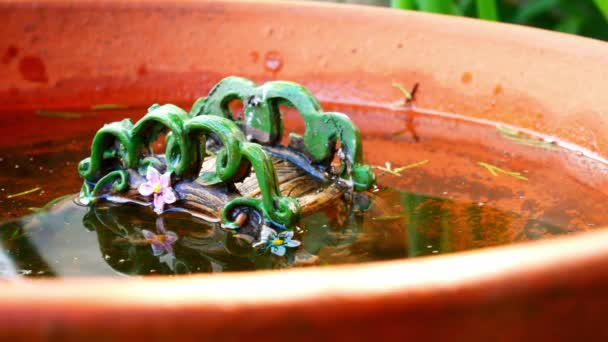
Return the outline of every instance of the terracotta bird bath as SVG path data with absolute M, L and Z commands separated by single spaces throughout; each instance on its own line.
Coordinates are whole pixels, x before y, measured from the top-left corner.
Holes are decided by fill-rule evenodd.
M 395 79 L 419 82 L 415 105 L 426 110 L 459 113 L 480 120 L 493 120 L 554 136 L 581 146 L 598 155 L 608 154 L 608 43 L 522 27 L 458 18 L 376 8 L 291 2 L 162 0 L 120 1 L 7 0 L 0 4 L 1 23 L 0 108 L 6 111 L 45 108 L 81 108 L 97 103 L 115 103 L 146 107 L 153 103 L 191 103 L 227 75 L 242 75 L 259 83 L 285 79 L 305 85 L 325 106 L 334 104 L 402 115 L 393 108 L 403 95 L 390 85 Z M 276 271 L 174 277 L 118 278 L 66 278 L 58 280 L 8 280 L 0 283 L 0 337 L 28 339 L 164 339 L 190 337 L 200 339 L 378 339 L 511 340 L 597 338 L 608 335 L 608 229 L 601 229 L 572 236 L 433 257 L 350 265 Z M 356 116 L 351 119 L 364 131 L 384 132 L 390 123 Z M 0 127 L 3 147 L 11 146 L 12 126 Z M 77 125 L 55 135 L 77 131 Z

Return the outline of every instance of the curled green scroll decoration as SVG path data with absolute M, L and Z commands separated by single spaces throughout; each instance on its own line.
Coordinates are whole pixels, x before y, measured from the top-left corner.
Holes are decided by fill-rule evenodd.
M 180 108 L 172 105 L 156 105 L 151 107 L 146 115 L 134 125 L 128 120 L 109 124 L 100 129 L 94 138 L 91 149 L 91 157 L 85 159 L 79 165 L 80 174 L 85 180 L 80 196 L 81 202 L 87 204 L 95 202 L 99 194 L 106 184 L 114 181 L 113 190 L 119 192 L 128 189 L 127 168 L 144 175 L 151 153 L 150 144 L 156 140 L 162 132 L 168 132 L 165 155 L 167 168 L 178 178 L 193 178 L 201 177 L 204 184 L 214 184 L 240 181 L 247 176 L 252 166 L 256 175 L 261 193 L 261 199 L 245 198 L 237 198 L 226 204 L 224 213 L 238 206 L 250 206 L 260 211 L 265 218 L 276 225 L 288 228 L 292 227 L 300 217 L 300 207 L 295 199 L 281 196 L 277 176 L 270 158 L 260 145 L 247 142 L 243 133 L 233 121 L 219 116 L 201 116 L 192 118 Z M 200 173 L 204 157 L 208 154 L 204 151 L 206 136 L 213 133 L 223 145 L 216 155 L 216 170 L 210 174 Z M 223 215 L 228 225 L 233 223 Z
M 216 172 L 212 175 L 203 175 L 206 184 L 213 184 L 223 182 L 236 181 L 240 181 L 249 165 L 242 163 L 241 143 L 245 142 L 245 138 L 241 130 L 231 120 L 216 116 L 209 116 L 207 117 L 197 117 L 190 119 L 186 122 L 187 139 L 191 141 L 197 141 L 197 138 L 201 137 L 201 133 L 214 133 L 222 143 L 223 147 L 217 155 L 216 164 Z M 204 141 L 194 146 L 200 150 L 195 154 L 202 159 L 206 154 Z M 197 175 L 203 161 L 199 159 L 193 166 L 198 166 L 196 173 Z
M 283 133 L 283 125 L 279 105 L 285 105 L 295 108 L 302 116 L 306 125 L 305 132 L 302 138 L 306 153 L 315 164 L 328 165 L 336 152 L 336 144 L 339 139 L 343 150 L 344 158 L 339 174 L 342 179 L 351 180 L 356 190 L 364 190 L 370 188 L 375 182 L 375 176 L 372 169 L 362 163 L 361 137 L 359 131 L 346 115 L 333 112 L 324 112 L 316 99 L 307 89 L 300 85 L 292 82 L 280 81 L 269 82 L 257 87 L 252 81 L 238 77 L 226 77 L 211 92 L 208 97 L 197 100 L 191 111 L 191 116 L 216 115 L 234 119 L 227 105 L 235 98 L 243 101 L 245 114 L 241 124 L 249 140 L 271 145 L 279 143 Z M 301 139 L 296 134 L 290 134 L 295 139 Z
M 85 181 L 81 189 L 79 196 L 80 202 L 85 205 L 93 203 L 97 200 L 98 196 L 103 188 L 111 183 L 115 191 L 122 191 L 128 188 L 128 181 L 127 172 L 123 170 L 116 170 L 110 172 L 97 181 L 94 185 L 92 191 L 89 184 Z
M 97 132 L 93 140 L 91 150 L 91 157 L 80 162 L 78 169 L 81 176 L 87 181 L 96 181 L 112 170 L 119 168 L 131 169 L 136 168 L 143 168 L 147 166 L 141 161 L 151 154 L 150 144 L 157 139 L 159 135 L 165 131 L 170 131 L 172 139 L 172 150 L 176 145 L 179 150 L 178 154 L 172 152 L 168 154 L 167 169 L 178 174 L 182 174 L 188 171 L 194 159 L 191 143 L 186 137 L 185 130 L 183 126 L 185 120 L 189 119 L 188 113 L 175 105 L 152 105 L 145 116 L 134 125 L 127 119 L 105 125 Z
M 260 86 L 249 80 L 237 77 L 228 77 L 216 85 L 207 97 L 197 100 L 189 113 L 174 105 L 154 105 L 149 108 L 147 114 L 134 124 L 129 119 L 108 124 L 99 130 L 93 139 L 90 156 L 79 163 L 78 171 L 85 180 L 81 193 L 82 202 L 93 203 L 105 192 L 123 192 L 129 189 L 129 181 L 141 179 L 150 165 L 159 171 L 170 172 L 174 181 L 196 181 L 203 186 L 223 185 L 233 199 L 225 204 L 220 214 L 224 227 L 233 228 L 238 224 L 233 217 L 238 207 L 247 206 L 258 210 L 266 220 L 279 227 L 292 228 L 300 217 L 301 208 L 295 198 L 281 196 L 278 178 L 270 158 L 260 144 L 273 145 L 279 144 L 283 135 L 283 124 L 279 106 L 286 105 L 295 108 L 303 118 L 306 125 L 303 137 L 291 133 L 292 145 L 306 160 L 323 173 L 329 171 L 335 172 L 329 180 L 339 177 L 358 190 L 368 189 L 375 183 L 375 177 L 370 167 L 362 163 L 361 137 L 359 131 L 345 114 L 334 112 L 324 112 L 319 103 L 307 89 L 295 83 L 282 81 L 269 82 Z M 250 174 L 253 167 L 261 195 L 255 198 L 235 197 L 234 183 L 241 181 Z M 221 145 L 216 153 L 215 170 L 201 171 L 203 163 L 209 156 L 206 144 L 211 137 Z M 237 99 L 244 103 L 244 118 L 234 118 L 229 107 L 230 102 Z M 163 134 L 167 134 L 164 155 L 154 155 L 151 145 Z M 337 171 L 330 168 L 336 152 L 341 162 Z
M 253 82 L 244 78 L 238 77 L 227 77 L 213 87 L 208 96 L 200 98 L 194 103 L 190 112 L 192 116 L 197 116 L 205 114 L 210 114 L 222 116 L 230 119 L 232 118 L 232 114 L 228 106 L 231 101 L 237 99 L 245 103 L 250 95 L 249 94 L 253 93 L 258 86 Z
M 264 215 L 266 219 L 284 226 L 289 227 L 296 223 L 300 217 L 300 207 L 297 201 L 290 197 L 285 197 L 281 196 L 277 174 L 270 159 L 260 145 L 245 142 L 241 144 L 241 150 L 244 156 L 252 165 L 255 172 L 261 193 L 261 199 L 255 198 L 237 198 L 227 203 L 222 211 L 222 221 L 226 227 L 232 228 L 237 224 L 230 219 L 229 215 L 233 209 L 239 206 L 249 206 L 257 209 Z
M 165 153 L 167 170 L 178 175 L 182 175 L 187 174 L 190 170 L 195 159 L 194 151 L 191 140 L 187 138 L 186 131 L 184 125 L 185 121 L 189 119 L 188 113 L 176 106 L 169 104 L 161 106 L 159 105 L 154 105 L 149 108 L 148 113 L 133 126 L 131 136 L 136 143 L 135 148 L 144 148 L 143 154 L 150 155 L 152 151 L 150 145 L 164 132 L 170 132 L 172 141 L 170 153 Z M 179 150 L 179 154 L 174 152 L 175 146 Z
M 137 142 L 132 139 L 131 132 L 133 125 L 130 120 L 126 119 L 125 120 L 104 125 L 96 134 L 92 143 L 91 156 L 85 159 L 79 163 L 78 168 L 79 173 L 86 181 L 96 181 L 104 176 L 103 172 L 108 172 L 117 167 L 116 163 L 121 163 L 126 168 L 130 168 L 136 165 L 136 147 Z

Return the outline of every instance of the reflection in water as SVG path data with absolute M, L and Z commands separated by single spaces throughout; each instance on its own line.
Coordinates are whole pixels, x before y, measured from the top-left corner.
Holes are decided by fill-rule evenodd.
M 70 198 L 59 203 L 50 211 L 37 213 L 15 221 L 3 223 L 0 227 L 0 274 L 5 277 L 22 276 L 63 276 L 181 274 L 205 272 L 219 272 L 349 263 L 420 256 L 453 252 L 567 233 L 571 232 L 563 227 L 477 203 L 460 203 L 452 200 L 386 189 L 356 199 L 355 211 L 344 202 L 339 201 L 325 211 L 321 211 L 304 218 L 295 238 L 302 242 L 301 247 L 287 235 L 268 233 L 261 249 L 253 249 L 250 243 L 232 232 L 182 213 L 168 213 L 158 216 L 146 208 L 134 206 L 100 206 L 89 208 L 75 205 Z
M 8 256 L 5 251 L 0 251 L 0 276 L 5 277 L 13 277 L 17 276 L 17 269 L 13 262 Z
M 231 270 L 241 270 L 254 269 L 254 262 L 248 254 L 243 255 L 243 249 L 230 233 L 221 229 L 216 225 L 193 219 L 188 215 L 173 213 L 159 217 L 144 209 L 132 206 L 120 206 L 116 207 L 93 207 L 83 218 L 84 225 L 97 233 L 100 251 L 104 261 L 115 270 L 123 274 L 132 275 L 157 274 L 183 274 L 195 272 L 219 272 Z M 155 232 L 149 231 L 150 227 L 156 227 Z
M 77 190 L 81 184 L 73 162 L 89 155 L 88 141 L 101 124 L 130 115 L 135 120 L 143 112 L 139 109 L 89 113 L 75 124 L 64 118 L 42 118 L 34 112 L 5 113 L 2 127 L 6 131 L 20 131 L 24 139 L 14 139 L 0 150 L 0 218 L 17 220 L 0 223 L 0 275 L 5 277 L 18 276 L 106 276 L 216 272 L 351 263 L 449 253 L 588 230 L 608 224 L 608 213 L 605 209 L 608 169 L 605 163 L 565 149 L 549 149 L 520 144 L 507 137 L 493 126 L 419 112 L 409 112 L 403 116 L 367 108 L 336 105 L 332 110 L 347 112 L 360 128 L 365 145 L 364 160 L 369 165 L 392 165 L 392 173 L 377 168 L 380 191 L 357 196 L 355 213 L 345 202 L 335 202 L 327 209 L 303 218 L 295 237 L 302 245 L 287 249 L 284 258 L 271 253 L 272 248 L 265 253 L 255 252 L 240 239 L 213 225 L 174 213 L 162 214 L 162 226 L 157 227 L 156 215 L 147 208 L 100 206 L 94 209 L 76 206 L 68 199 L 47 207 L 43 205 L 69 189 Z M 295 112 L 286 110 L 284 114 L 285 130 L 303 132 L 303 122 Z M 525 174 L 526 181 L 501 174 L 496 177 L 478 162 Z M 23 125 L 32 120 L 44 120 L 44 131 L 37 125 Z M 29 189 L 41 189 L 26 195 L 14 196 Z
M 479 202 L 464 202 L 389 189 L 384 189 L 356 198 L 354 208 L 339 200 L 327 210 L 315 213 L 303 219 L 300 230 L 296 232 L 296 238 L 303 242 L 301 247 L 288 236 L 267 234 L 261 250 L 254 250 L 249 243 L 232 232 L 182 213 L 168 213 L 158 216 L 145 208 L 127 205 L 121 206 L 104 205 L 91 208 L 77 206 L 69 199 L 60 202 L 47 212 L 42 212 L 0 225 L 0 274 L 6 278 L 17 275 L 38 276 L 56 276 L 182 274 L 204 272 L 218 272 L 280 268 L 295 266 L 337 264 L 411 257 L 453 252 L 526 240 L 534 240 L 546 236 L 570 233 L 572 228 L 559 222 L 550 223 L 539 220 L 533 212 L 526 216 L 497 209 Z

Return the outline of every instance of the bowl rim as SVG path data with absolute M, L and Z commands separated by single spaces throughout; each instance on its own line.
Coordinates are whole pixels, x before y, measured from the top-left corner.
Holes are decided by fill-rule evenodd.
M 193 308 L 198 311 L 229 317 L 236 308 L 250 308 L 250 312 L 274 311 L 277 315 L 306 309 L 311 302 L 349 309 L 362 307 L 374 302 L 381 303 L 392 302 L 400 306 L 419 307 L 425 303 L 453 303 L 465 293 L 479 302 L 488 299 L 488 294 L 508 300 L 526 293 L 538 294 L 557 283 L 567 287 L 562 281 L 565 271 L 574 279 L 571 285 L 572 293 L 578 293 L 595 276 L 604 279 L 608 272 L 600 272 L 608 267 L 608 228 L 536 242 L 520 243 L 446 255 L 358 264 L 273 271 L 261 271 L 183 276 L 178 278 L 152 277 L 127 279 L 117 278 L 79 278 L 22 281 L 18 279 L 0 283 L 0 313 L 39 311 L 51 316 L 58 307 L 103 312 L 141 308 L 145 315 L 152 315 L 159 307 L 169 307 L 173 310 Z M 596 55 L 608 50 L 608 45 L 591 39 L 506 24 L 481 22 L 473 19 L 407 12 L 403 15 L 456 25 L 460 23 L 483 30 L 489 27 L 499 27 L 493 35 L 512 34 L 503 38 L 508 41 L 521 38 L 529 33 L 528 45 L 538 44 L 538 37 L 546 38 L 555 49 L 555 42 L 563 43 L 562 52 L 574 46 L 584 46 L 582 53 Z M 267 9 L 288 7 L 306 14 L 307 10 L 324 10 L 368 17 L 376 15 L 395 17 L 403 14 L 390 10 L 365 7 L 366 14 L 362 14 L 361 6 L 316 3 L 230 0 L 202 2 L 194 0 L 179 0 L 179 4 L 198 6 L 202 3 L 236 4 Z M 92 0 L 86 0 L 79 3 L 87 6 L 143 8 L 149 6 L 171 6 L 169 0 L 142 0 L 126 5 L 117 0 L 99 2 Z M 70 6 L 75 5 L 66 0 L 9 0 L 0 6 Z M 32 302 L 33 306 L 24 311 L 23 306 L 24 301 Z M 518 283 L 527 283 L 525 288 L 509 287 Z M 247 292 L 239 292 L 243 288 L 251 289 Z M 159 294 L 164 297 L 159 305 Z M 74 316 L 65 316 L 74 321 Z M 598 270 L 596 274 L 587 271 Z
M 605 233 L 598 229 L 593 232 L 578 233 L 576 237 L 561 237 L 535 242 L 516 243 L 445 255 L 432 256 L 432 260 L 418 257 L 413 259 L 378 261 L 360 264 L 331 266 L 332 269 L 338 269 L 340 275 L 336 276 L 322 267 L 316 267 L 315 271 L 306 268 L 285 270 L 280 272 L 272 271 L 251 271 L 216 274 L 201 274 L 185 276 L 184 285 L 198 281 L 207 281 L 206 278 L 212 278 L 214 282 L 229 284 L 235 278 L 266 278 L 264 282 L 268 287 L 267 279 L 274 279 L 277 274 L 293 277 L 307 275 L 313 277 L 317 275 L 332 282 L 348 273 L 365 273 L 374 268 L 414 267 L 419 263 L 428 264 L 430 268 L 437 267 L 441 269 L 449 265 L 470 261 L 476 255 L 493 260 L 499 267 L 485 268 L 494 272 L 507 272 L 514 271 L 513 265 L 525 261 L 520 254 L 534 254 L 535 263 L 550 254 L 547 245 L 563 246 L 568 241 L 582 246 L 588 243 L 593 246 L 592 251 L 603 252 L 602 248 L 597 249 L 597 241 L 608 237 L 608 229 Z M 289 1 L 288 3 L 272 0 L 180 0 L 176 2 L 168 0 L 138 0 L 126 4 L 119 0 L 80 0 L 79 5 L 98 7 L 126 6 L 132 8 L 145 8 L 149 6 L 167 6 L 173 3 L 181 5 L 197 5 L 201 3 L 216 3 L 261 5 L 273 7 L 284 6 L 295 8 L 306 8 L 334 10 L 347 8 L 352 11 L 378 11 L 383 12 L 395 10 L 352 4 L 340 4 L 319 2 Z M 600 41 L 584 37 L 577 37 L 567 34 L 506 23 L 490 23 L 473 18 L 460 17 L 407 11 L 410 16 L 436 17 L 435 20 L 458 22 L 469 22 L 469 25 L 495 25 L 503 26 L 503 30 L 514 30 L 519 34 L 526 31 L 561 39 L 570 39 L 595 43 Z M 88 277 L 82 280 L 77 277 L 67 279 L 82 284 L 91 285 L 103 279 L 104 286 L 113 285 L 108 282 L 137 284 L 138 287 L 151 285 L 159 282 L 161 277 L 151 276 L 149 281 L 138 279 L 127 280 L 123 279 Z M 2 5 L 31 5 L 35 3 L 42 6 L 69 7 L 73 5 L 69 0 L 8 0 Z M 449 273 L 448 277 L 438 276 L 443 272 L 429 271 L 421 278 L 432 282 L 449 280 L 453 282 L 458 280 L 460 276 Z M 399 280 L 388 288 L 407 288 L 420 282 L 408 276 Z M 256 303 L 262 298 L 272 301 L 278 300 L 277 293 L 281 300 L 288 300 L 292 290 L 283 293 L 281 289 L 275 289 L 273 296 L 257 298 Z M 357 294 L 381 289 L 356 286 L 352 288 L 334 289 L 335 293 L 352 290 Z M 245 303 L 249 299 L 238 296 L 225 297 L 221 291 L 213 294 L 221 301 L 237 298 Z M 58 280 L 36 280 L 32 282 L 45 287 L 51 283 L 64 283 L 66 279 Z M 483 272 L 462 272 L 462 280 L 467 281 L 471 276 L 482 278 Z M 500 254 L 518 254 L 515 263 L 505 262 Z M 173 285 L 178 285 L 182 282 L 177 279 L 166 279 Z M 39 292 L 35 296 L 47 296 L 47 292 Z M 381 105 L 367 104 L 377 107 L 388 107 L 385 103 Z M 419 108 L 424 111 L 437 112 L 431 109 Z M 5 297 L 6 292 L 0 292 L 0 298 Z M 31 291 L 29 285 L 25 291 Z M 64 293 L 69 297 L 72 293 Z M 534 251 L 538 245 L 538 252 Z M 537 256 L 544 257 L 537 260 Z

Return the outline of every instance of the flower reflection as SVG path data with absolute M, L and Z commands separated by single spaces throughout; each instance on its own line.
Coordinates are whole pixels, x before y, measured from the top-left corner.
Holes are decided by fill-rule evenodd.
M 163 218 L 158 217 L 156 221 L 156 226 L 158 234 L 152 232 L 148 230 L 142 230 L 142 233 L 145 239 L 146 243 L 150 244 L 153 252 L 154 256 L 160 256 L 166 253 L 173 254 L 173 249 L 172 245 L 178 240 L 177 234 L 171 231 L 167 231 L 164 226 Z

